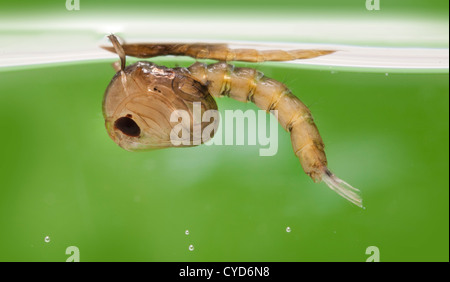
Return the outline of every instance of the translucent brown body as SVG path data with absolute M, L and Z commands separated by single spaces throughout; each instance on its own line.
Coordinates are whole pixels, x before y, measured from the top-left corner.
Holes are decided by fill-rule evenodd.
M 227 60 L 263 61 L 268 59 L 273 60 L 291 60 L 294 53 L 300 56 L 294 58 L 309 58 L 333 52 L 318 50 L 297 50 L 288 54 L 278 51 L 266 51 L 262 53 L 258 51 L 245 49 L 231 50 L 224 45 L 176 44 L 157 45 L 153 44 L 124 44 L 122 49 L 116 38 L 110 38 L 122 61 L 121 68 L 112 81 L 105 94 L 104 107 L 105 121 L 110 135 L 116 143 L 127 149 L 143 149 L 169 147 L 168 134 L 172 127 L 167 117 L 176 109 L 188 109 L 192 112 L 192 102 L 198 101 L 202 102 L 202 110 L 218 109 L 212 97 L 226 96 L 242 102 L 250 101 L 260 108 L 268 112 L 274 110 L 278 113 L 277 118 L 282 127 L 291 134 L 292 147 L 305 172 L 316 182 L 325 181 L 328 186 L 342 196 L 362 208 L 362 202 L 357 189 L 338 178 L 328 170 L 324 144 L 309 109 L 282 83 L 264 76 L 261 72 L 251 68 L 238 68 L 224 62 L 207 65 L 202 63 L 196 63 L 188 68 L 169 69 L 146 62 L 139 62 L 124 69 L 126 55 L 145 57 L 170 54 L 175 55 L 186 55 L 198 58 L 204 58 L 202 54 L 208 54 L 208 58 Z M 135 121 L 141 130 L 139 136 L 128 136 L 111 124 L 128 115 Z M 147 72 L 141 68 L 147 64 Z M 155 92 L 155 86 L 163 90 Z M 252 51 L 255 56 L 250 56 Z
M 236 68 L 232 65 L 223 62 L 209 65 L 200 63 L 196 63 L 188 68 L 194 78 L 203 84 L 208 86 L 209 93 L 215 97 L 226 96 L 242 102 L 250 101 L 260 108 L 268 112 L 272 110 L 278 111 L 278 121 L 284 129 L 291 133 L 291 139 L 294 151 L 297 157 L 299 157 L 305 172 L 309 175 L 317 182 L 321 181 L 322 170 L 326 168 L 327 162 L 324 150 L 324 145 L 308 108 L 295 96 L 291 92 L 284 84 L 265 76 L 260 72 L 254 69 L 248 68 Z

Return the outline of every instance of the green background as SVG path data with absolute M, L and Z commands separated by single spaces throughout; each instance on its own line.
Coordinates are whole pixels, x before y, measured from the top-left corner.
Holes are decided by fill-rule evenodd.
M 80 0 L 81 12 L 86 12 L 92 9 L 96 9 L 103 11 L 122 11 L 124 15 L 143 10 L 148 10 L 151 17 L 152 9 L 157 9 L 161 8 L 166 11 L 167 16 L 170 17 L 171 13 L 176 12 L 195 10 L 203 10 L 220 15 L 224 15 L 223 11 L 231 11 L 238 13 L 241 11 L 258 13 L 263 10 L 271 12 L 275 15 L 280 13 L 280 11 L 291 10 L 297 11 L 308 10 L 319 12 L 328 11 L 332 11 L 337 14 L 349 11 L 370 14 L 365 8 L 365 4 L 366 0 L 343 0 L 339 1 L 327 0 L 231 0 L 224 1 L 194 0 L 189 1 L 181 0 L 162 1 L 142 0 L 123 1 L 121 0 L 94 0 L 88 1 Z M 448 18 L 448 12 L 449 2 L 444 0 L 431 0 L 427 1 L 415 0 L 380 0 L 381 13 L 396 13 L 403 12 L 407 13 L 416 12 L 442 16 Z M 61 7 L 65 8 L 65 0 L 58 1 L 48 0 L 35 1 L 31 0 L 7 1 L 2 1 L 2 11 L 7 12 L 30 11 L 34 12 L 38 11 L 60 12 Z
M 449 261 L 449 120 L 448 73 L 438 74 L 377 73 L 352 71 L 344 72 L 271 63 L 238 65 L 258 68 L 268 76 L 283 82 L 310 107 L 325 143 L 331 170 L 362 191 L 366 210 L 352 205 L 327 188 L 325 184 L 314 184 L 304 173 L 292 150 L 288 133 L 279 128 L 279 153 L 272 157 L 259 157 L 259 146 L 202 146 L 185 149 L 171 149 L 141 153 L 130 153 L 118 147 L 107 135 L 101 111 L 103 93 L 114 73 L 108 60 L 0 72 L 0 157 L 0 261 L 66 261 L 66 247 L 78 246 L 82 261 L 366 261 L 366 247 L 378 246 L 382 261 Z M 448 16 L 448 1 L 381 1 L 382 5 L 392 5 L 398 11 L 407 4 L 412 12 L 424 11 L 441 15 L 444 7 Z M 218 100 L 219 109 L 257 109 L 253 106 L 224 98 Z M 334 1 L 322 1 L 313 6 L 312 1 L 303 5 L 312 9 L 335 8 Z M 159 58 L 155 62 L 173 67 L 175 63 L 188 66 L 193 60 L 166 60 Z M 29 0 L 23 7 L 57 9 L 53 5 Z M 296 1 L 276 1 L 280 5 L 304 7 Z M 109 9 L 119 8 L 119 1 L 108 1 Z M 191 1 L 193 7 L 204 7 L 205 1 Z M 354 7 L 353 1 L 343 1 L 342 7 Z M 128 11 L 145 4 L 135 1 Z M 20 13 L 19 6 L 9 6 L 10 11 Z M 274 2 L 266 1 L 267 7 L 277 7 Z M 232 5 L 238 5 L 238 1 L 227 1 Z M 50 237 L 50 242 L 44 242 L 45 235 Z M 191 243 L 195 249 L 189 252 Z

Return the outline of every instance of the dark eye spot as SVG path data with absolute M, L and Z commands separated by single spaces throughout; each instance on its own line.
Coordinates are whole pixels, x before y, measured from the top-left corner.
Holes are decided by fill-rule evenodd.
M 140 135 L 140 129 L 136 122 L 132 119 L 130 117 L 132 116 L 128 115 L 126 117 L 122 117 L 116 120 L 114 124 L 114 126 L 125 134 L 129 136 L 136 137 Z

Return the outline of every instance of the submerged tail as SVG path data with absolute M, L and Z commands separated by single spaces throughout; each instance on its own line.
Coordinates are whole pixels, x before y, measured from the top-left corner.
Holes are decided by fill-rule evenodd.
M 324 181 L 330 188 L 346 199 L 362 208 L 362 200 L 358 190 L 337 177 L 326 168 L 327 162 L 324 150 L 324 144 L 309 109 L 282 83 L 267 77 L 262 73 L 254 69 L 248 68 L 238 68 L 223 62 L 208 65 L 201 63 L 196 63 L 188 68 L 193 77 L 208 87 L 209 92 L 213 97 L 227 96 L 236 100 L 244 102 L 251 101 L 258 107 L 268 112 L 277 111 L 277 118 L 281 126 L 291 134 L 291 140 L 294 152 L 299 159 L 304 171 L 316 182 Z

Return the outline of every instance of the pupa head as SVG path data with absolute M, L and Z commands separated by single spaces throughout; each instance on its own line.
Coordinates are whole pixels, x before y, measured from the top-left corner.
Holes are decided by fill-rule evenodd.
M 192 77 L 186 68 L 176 68 L 172 69 L 145 61 L 140 61 L 125 68 L 125 55 L 116 37 L 112 34 L 110 38 L 121 60 L 121 67 L 115 75 L 106 90 L 103 101 L 103 112 L 106 128 L 111 139 L 124 149 L 132 151 L 139 150 L 147 150 L 180 146 L 194 146 L 207 141 L 212 135 L 207 138 L 195 132 L 196 128 L 204 128 L 213 123 L 217 124 L 218 116 L 203 123 L 201 118 L 206 111 L 217 111 L 217 106 L 214 99 L 208 92 L 206 87 Z M 177 141 L 184 140 L 183 142 L 174 142 L 174 136 Z M 193 126 L 200 123 L 200 127 Z

